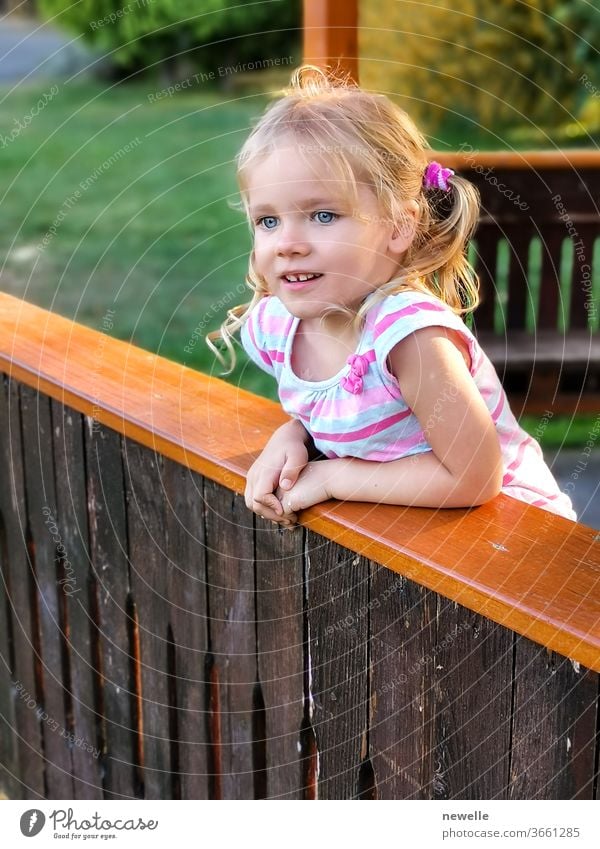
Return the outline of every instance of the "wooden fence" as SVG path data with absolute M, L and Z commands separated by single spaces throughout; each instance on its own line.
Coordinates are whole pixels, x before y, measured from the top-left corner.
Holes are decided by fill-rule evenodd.
M 588 528 L 502 495 L 478 508 L 437 510 L 331 502 L 303 512 L 301 530 L 283 532 L 249 514 L 241 496 L 245 470 L 283 415 L 279 406 L 2 294 L 0 300 L 0 547 L 0 786 L 9 798 L 220 798 L 391 799 L 597 798 L 599 649 L 599 534 Z

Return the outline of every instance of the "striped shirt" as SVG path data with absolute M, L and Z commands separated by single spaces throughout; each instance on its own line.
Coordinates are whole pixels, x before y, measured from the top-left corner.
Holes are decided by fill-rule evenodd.
M 289 313 L 278 298 L 266 295 L 256 306 L 241 329 L 241 343 L 253 361 L 277 380 L 280 400 L 285 411 L 292 417 L 299 419 L 313 438 L 316 448 L 329 458 L 352 457 L 384 462 L 432 450 L 426 438 L 427 422 L 422 425 L 404 400 L 398 382 L 388 369 L 387 359 L 393 347 L 410 333 L 427 326 L 443 326 L 458 331 L 468 346 L 471 360 L 470 372 L 496 426 L 504 464 L 502 488 L 504 494 L 573 520 L 577 518 L 570 499 L 560 488 L 544 460 L 540 444 L 520 427 L 511 409 L 495 368 L 461 318 L 435 296 L 415 291 L 406 291 L 385 298 L 368 312 L 357 349 L 339 373 L 325 380 L 307 381 L 297 376 L 291 368 L 291 353 L 295 334 L 300 320 Z M 452 386 L 441 386 L 441 400 L 452 401 Z

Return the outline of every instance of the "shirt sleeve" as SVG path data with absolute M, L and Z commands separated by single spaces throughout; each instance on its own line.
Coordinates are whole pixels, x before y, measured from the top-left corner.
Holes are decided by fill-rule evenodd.
M 274 366 L 265 329 L 265 317 L 270 297 L 264 297 L 255 306 L 240 330 L 240 341 L 245 351 L 255 364 L 270 375 L 275 376 Z
M 477 341 L 460 317 L 441 301 L 433 296 L 427 296 L 420 293 L 401 293 L 386 299 L 375 320 L 374 335 L 374 349 L 378 366 L 389 381 L 397 387 L 397 380 L 389 370 L 387 361 L 390 353 L 395 346 L 410 334 L 420 329 L 431 326 L 443 326 L 457 331 L 467 344 L 471 359 L 470 372 L 473 377 L 481 357 Z

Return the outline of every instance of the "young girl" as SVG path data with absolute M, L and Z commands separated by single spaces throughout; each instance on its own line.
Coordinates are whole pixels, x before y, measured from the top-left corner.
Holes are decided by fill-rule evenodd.
M 250 303 L 230 310 L 223 326 L 208 339 L 221 338 L 235 364 L 232 336 L 241 327 L 241 343 L 254 362 L 277 379 L 281 404 L 292 419 L 277 430 L 249 471 L 245 497 L 249 509 L 284 526 L 295 524 L 297 511 L 331 498 L 436 508 L 477 506 L 502 493 L 572 519 L 577 518 L 569 498 L 561 492 L 543 458 L 539 444 L 518 425 L 494 367 L 460 317 L 479 304 L 477 279 L 466 258 L 467 243 L 478 221 L 478 193 L 469 182 L 426 157 L 427 142 L 408 116 L 386 97 L 361 90 L 357 85 L 306 65 L 294 73 L 290 90 L 267 109 L 238 154 L 238 182 L 254 240 L 247 280 L 254 294 Z

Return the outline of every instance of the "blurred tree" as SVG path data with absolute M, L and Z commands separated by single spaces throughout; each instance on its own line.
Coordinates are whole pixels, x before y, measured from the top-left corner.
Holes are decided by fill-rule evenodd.
M 409 0 L 382 0 L 376 6 L 367 0 L 363 0 L 360 10 L 361 81 L 368 87 L 395 94 L 403 100 L 402 104 L 431 134 L 448 116 L 448 109 L 485 126 L 497 127 L 529 120 L 543 126 L 572 120 L 591 95 L 581 80 L 584 74 L 600 87 L 597 46 L 600 42 L 600 0 L 430 0 L 426 3 Z
M 300 41 L 301 13 L 300 0 L 265 0 L 246 5 L 236 0 L 143 0 L 79 0 L 78 4 L 69 0 L 38 0 L 39 13 L 56 25 L 82 34 L 89 43 L 111 54 L 111 58 L 127 73 L 156 66 L 164 82 L 171 82 L 188 77 L 193 71 L 216 72 L 221 65 L 231 67 L 246 62 L 264 62 L 270 68 L 269 61 L 288 56 L 296 50 Z

